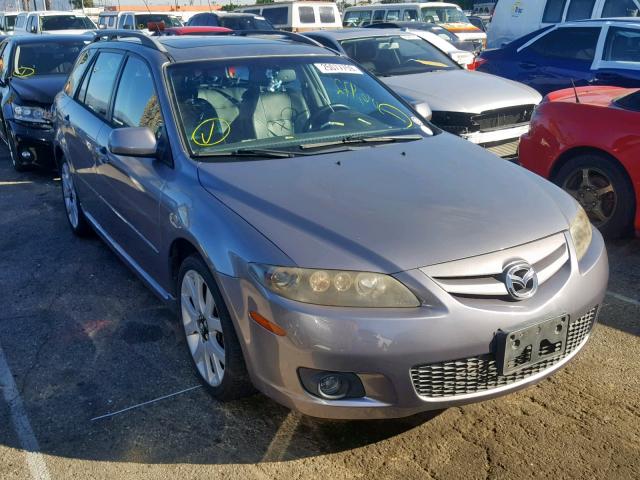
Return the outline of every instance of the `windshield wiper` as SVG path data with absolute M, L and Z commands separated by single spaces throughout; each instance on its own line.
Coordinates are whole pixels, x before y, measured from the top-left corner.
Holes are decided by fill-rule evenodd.
M 220 152 L 204 153 L 197 156 L 209 157 L 207 156 L 220 157 L 252 157 L 275 158 L 290 158 L 296 156 L 295 152 L 271 149 L 247 148 L 238 148 L 238 149 Z
M 420 135 L 399 135 L 377 136 L 355 135 L 350 135 L 337 140 L 299 145 L 301 149 L 311 149 L 329 147 L 337 145 L 376 143 L 391 143 L 398 142 L 415 141 L 423 139 L 424 137 Z

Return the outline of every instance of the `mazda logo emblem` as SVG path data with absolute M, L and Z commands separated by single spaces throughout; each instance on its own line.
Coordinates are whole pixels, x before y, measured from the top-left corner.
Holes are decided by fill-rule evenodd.
M 508 293 L 514 300 L 522 300 L 530 298 L 535 294 L 538 288 L 538 279 L 536 271 L 531 265 L 524 261 L 520 261 L 507 266 L 504 271 L 504 282 Z

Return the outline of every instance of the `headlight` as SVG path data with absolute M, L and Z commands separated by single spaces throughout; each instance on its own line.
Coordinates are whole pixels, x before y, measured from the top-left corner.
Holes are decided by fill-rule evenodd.
M 40 107 L 33 107 L 27 106 L 13 105 L 13 113 L 16 120 L 29 122 L 36 123 L 49 123 L 51 116 L 50 112 Z
M 578 210 L 576 215 L 570 225 L 570 235 L 571 235 L 578 260 L 582 259 L 587 251 L 592 239 L 592 227 L 587 215 L 583 208 L 578 204 Z
M 271 291 L 286 298 L 306 303 L 329 306 L 354 307 L 377 307 L 381 308 L 414 307 L 419 306 L 419 301 L 404 285 L 391 276 L 377 273 L 350 271 L 308 269 L 292 267 L 285 267 L 251 264 L 252 273 L 261 284 Z

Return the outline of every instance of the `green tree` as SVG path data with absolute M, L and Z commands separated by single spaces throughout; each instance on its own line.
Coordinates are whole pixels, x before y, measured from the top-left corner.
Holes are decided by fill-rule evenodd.
M 274 0 L 256 0 L 256 4 L 267 4 L 274 3 Z

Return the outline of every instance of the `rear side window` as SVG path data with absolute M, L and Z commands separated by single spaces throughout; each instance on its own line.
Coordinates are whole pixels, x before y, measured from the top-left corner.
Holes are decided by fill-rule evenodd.
M 592 18 L 591 17 L 595 3 L 595 0 L 571 0 L 569 7 L 567 12 L 566 21 L 586 19 Z
M 334 8 L 330 7 L 321 7 L 323 6 L 319 7 L 320 22 L 323 23 L 335 23 L 336 21 L 335 12 Z
M 203 13 L 205 14 L 200 14 L 196 15 L 189 20 L 188 25 L 191 26 L 217 26 L 218 23 L 215 16 L 211 14 Z
M 375 10 L 373 15 L 373 19 L 372 22 L 375 23 L 380 23 L 384 21 L 385 11 L 383 10 Z
M 117 53 L 109 52 L 100 53 L 91 70 L 91 74 L 86 76 L 82 87 L 78 96 L 78 101 L 82 103 L 89 109 L 102 117 L 106 118 L 110 99 L 113 88 L 122 59 L 122 55 Z
M 107 17 L 103 16 L 101 16 L 100 15 L 98 24 L 103 26 L 107 24 L 106 23 Z
M 605 18 L 612 17 L 629 17 L 638 16 L 639 12 L 638 7 L 633 0 L 606 0 L 603 9 L 601 17 Z
M 115 26 L 115 16 L 109 16 L 108 19 L 108 25 L 111 29 L 112 28 Z
M 542 20 L 543 23 L 557 23 L 561 22 L 565 7 L 566 3 L 566 0 L 548 0 L 545 7 Z
M 113 122 L 118 127 L 148 127 L 157 135 L 159 135 L 163 122 L 156 92 L 151 74 L 147 66 L 140 58 L 130 57 L 125 65 L 115 98 L 113 116 Z M 135 84 L 135 89 L 130 87 Z
M 288 7 L 276 7 L 272 8 L 263 8 L 262 16 L 268 20 L 274 25 L 286 25 L 288 22 Z
M 73 95 L 86 69 L 94 55 L 95 50 L 86 50 L 80 54 L 72 71 L 70 74 L 66 84 L 65 85 L 64 90 L 67 95 Z
M 299 15 L 300 22 L 303 23 L 315 23 L 315 15 L 313 7 L 305 7 L 301 6 L 298 11 Z
M 610 27 L 608 33 L 604 51 L 604 60 L 609 61 L 640 62 L 640 29 L 632 29 L 617 27 Z
M 390 10 L 387 12 L 386 21 L 398 21 L 400 18 L 400 11 L 398 10 Z
M 600 28 L 581 27 L 572 27 L 568 28 L 559 28 L 547 34 L 525 49 L 544 57 L 549 57 L 558 59 L 592 61 L 595 55 L 595 51 L 600 32 Z
M 417 10 L 408 9 L 410 10 L 404 10 L 403 19 L 405 21 L 417 21 L 418 19 L 418 14 Z

